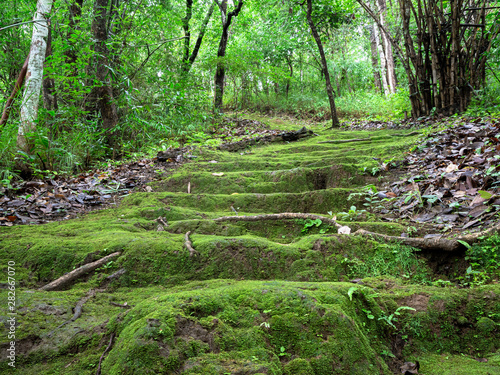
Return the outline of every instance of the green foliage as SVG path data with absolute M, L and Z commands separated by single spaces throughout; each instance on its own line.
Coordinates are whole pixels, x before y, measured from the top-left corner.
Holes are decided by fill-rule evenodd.
M 465 259 L 469 262 L 470 266 L 468 267 L 464 276 L 459 277 L 463 284 L 473 286 L 483 285 L 483 284 L 497 280 L 500 278 L 500 236 L 496 233 L 495 235 L 481 239 L 481 241 L 472 245 L 467 246 L 467 253 Z
M 355 206 L 351 206 L 349 210 L 346 212 L 338 212 L 336 215 L 339 220 L 344 221 L 359 221 L 362 216 L 368 211 L 364 210 L 358 210 Z
M 394 323 L 398 321 L 398 316 L 402 315 L 401 314 L 400 310 L 406 310 L 415 311 L 415 309 L 411 307 L 405 306 L 401 306 L 396 309 L 393 313 L 389 315 L 385 315 L 385 314 L 378 318 L 378 320 L 382 320 L 390 326 L 395 329 L 397 329 L 397 328 Z

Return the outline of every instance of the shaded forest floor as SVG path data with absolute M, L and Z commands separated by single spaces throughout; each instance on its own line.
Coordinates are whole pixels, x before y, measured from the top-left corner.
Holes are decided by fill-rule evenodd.
M 387 374 L 404 372 L 426 374 L 499 374 L 500 366 L 498 335 L 500 316 L 498 274 L 468 274 L 465 245 L 459 252 L 419 251 L 397 243 L 383 243 L 372 238 L 338 233 L 333 221 L 353 232 L 359 229 L 403 238 L 444 235 L 496 226 L 498 203 L 496 166 L 498 121 L 442 119 L 431 129 L 418 124 L 356 123 L 345 129 L 329 130 L 318 124 L 306 124 L 313 134 L 294 140 L 285 137 L 305 124 L 274 118 L 266 127 L 254 116 L 249 121 L 240 118 L 214 130 L 219 138 L 240 143 L 212 148 L 191 146 L 162 152 L 156 160 L 145 160 L 80 176 L 19 186 L 18 195 L 3 196 L 1 223 L 14 226 L 1 228 L 0 257 L 4 265 L 15 261 L 17 288 L 17 371 L 26 374 L 146 374 L 169 373 L 202 374 Z M 109 261 L 56 291 L 36 290 L 70 271 L 112 255 Z M 309 213 L 323 217 L 267 220 L 241 221 L 242 216 Z M 83 214 L 92 206 L 113 204 L 110 208 L 89 213 L 79 218 L 38 225 L 14 225 L 49 221 Z M 9 369 L 4 357 L 8 344 L 2 339 L 2 369 Z M 2 292 L 2 309 L 7 309 L 7 294 Z

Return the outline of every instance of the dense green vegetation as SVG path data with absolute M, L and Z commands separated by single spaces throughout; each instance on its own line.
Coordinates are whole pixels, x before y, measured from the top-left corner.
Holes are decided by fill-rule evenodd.
M 110 1 L 73 0 L 55 4 L 50 16 L 50 48 L 44 63 L 43 102 L 39 106 L 35 130 L 29 134 L 30 149 L 17 154 L 16 137 L 19 127 L 22 90 L 17 93 L 9 118 L 2 126 L 0 142 L 0 169 L 4 180 L 18 171 L 15 161 L 27 163 L 31 171 L 75 171 L 89 168 L 105 158 L 133 157 L 136 152 L 152 153 L 159 148 L 182 144 L 202 133 L 218 127 L 218 110 L 213 112 L 214 75 L 219 66 L 225 68 L 224 109 L 282 113 L 323 121 L 331 117 L 318 50 L 309 30 L 304 7 L 293 1 L 243 1 L 240 13 L 232 18 L 225 57 L 217 57 L 222 28 L 220 7 L 210 1 Z M 374 22 L 356 2 L 347 0 L 334 2 L 313 1 L 313 18 L 322 40 L 333 86 L 338 115 L 344 118 L 401 119 L 411 114 L 408 83 L 402 58 L 394 46 L 394 70 L 397 84 L 384 96 L 380 79 L 381 67 L 375 50 L 375 66 L 370 51 L 370 34 Z M 30 48 L 32 24 L 15 25 L 32 19 L 35 1 L 20 0 L 1 10 L 0 37 L 5 47 L 0 52 L 0 107 L 4 108 Z M 470 114 L 498 113 L 499 82 L 496 73 L 500 66 L 497 30 L 488 28 L 499 18 L 495 8 L 486 17 L 486 29 L 493 39 L 488 49 L 485 76 L 481 87 L 474 87 Z M 386 10 L 386 28 L 396 35 L 402 26 L 398 17 L 398 5 L 394 4 Z M 108 125 L 99 96 L 103 88 L 110 88 L 108 105 L 115 107 L 116 115 Z M 95 28 L 99 21 L 104 24 L 107 32 L 103 40 L 96 44 Z M 403 49 L 402 37 L 394 41 Z M 103 51 L 96 47 L 99 43 L 106 47 Z M 228 13 L 236 6 L 229 3 Z

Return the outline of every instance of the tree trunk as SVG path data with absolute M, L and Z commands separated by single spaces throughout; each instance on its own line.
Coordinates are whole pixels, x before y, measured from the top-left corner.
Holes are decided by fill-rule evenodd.
M 69 48 L 65 53 L 67 57 L 66 61 L 68 65 L 75 64 L 77 60 L 77 55 L 75 51 L 75 46 L 72 45 L 71 38 L 71 34 L 77 29 L 80 22 L 82 11 L 83 0 L 74 0 L 71 4 L 69 11 L 69 23 L 68 32 L 66 37 Z M 71 73 L 74 77 L 77 72 L 75 67 Z
M 396 78 L 394 64 L 394 60 L 392 46 L 386 33 L 382 29 L 381 31 L 382 40 L 385 53 L 386 69 L 388 88 L 390 93 L 395 93 L 396 89 Z M 377 0 L 378 7 L 380 16 L 380 23 L 386 28 L 385 13 L 387 8 L 386 4 L 386 0 Z
M 386 96 L 389 95 L 390 91 L 387 78 L 387 65 L 384 50 L 379 38 L 379 33 L 377 25 L 375 24 L 373 28 L 374 35 L 375 37 L 375 41 L 379 55 L 381 64 L 381 74 L 382 86 L 384 90 L 384 93 Z
M 332 128 L 339 127 L 340 125 L 337 115 L 331 83 L 326 59 L 324 51 L 322 42 L 312 19 L 312 0 L 307 0 L 307 19 L 313 36 L 315 40 L 318 47 L 319 53 L 321 58 L 322 74 L 324 76 L 326 83 L 326 89 L 329 100 L 330 107 L 331 111 L 332 121 Z
M 101 115 L 103 127 L 107 132 L 107 141 L 109 146 L 113 148 L 113 157 L 116 151 L 114 147 L 116 143 L 114 129 L 118 122 L 118 118 L 117 111 L 111 86 L 110 72 L 108 67 L 110 62 L 109 53 L 107 46 L 107 12 L 108 0 L 95 0 L 94 8 L 95 16 L 91 27 L 95 42 L 94 48 L 96 57 L 96 77 L 99 82 L 94 91 L 98 109 Z
M 372 66 L 374 77 L 374 83 L 375 87 L 378 92 L 382 92 L 382 87 L 379 67 L 378 58 L 377 44 L 375 36 L 375 31 L 373 30 L 377 27 L 376 26 L 373 26 L 369 27 L 370 34 L 371 56 Z
M 193 50 L 190 55 L 190 40 L 191 38 L 189 22 L 192 16 L 192 8 L 193 0 L 186 0 L 186 16 L 183 20 L 183 26 L 185 38 L 184 43 L 184 57 L 182 63 L 182 72 L 185 77 L 189 72 L 193 64 L 196 59 L 204 37 L 209 22 L 214 9 L 215 3 L 212 3 L 209 9 L 203 22 Z
M 53 0 L 39 0 L 37 4 L 37 9 L 33 19 L 38 21 L 33 24 L 33 29 L 30 53 L 27 71 L 27 76 L 21 108 L 20 123 L 17 140 L 17 145 L 19 149 L 27 154 L 31 154 L 32 149 L 32 145 L 27 138 L 27 134 L 34 132 L 36 128 L 36 121 L 38 113 L 38 107 L 43 77 L 43 69 L 47 44 L 46 41 L 48 34 L 48 21 L 52 6 Z M 22 171 L 28 171 L 29 167 L 20 165 Z
M 214 107 L 215 111 L 220 113 L 222 112 L 224 88 L 225 68 L 225 64 L 223 60 L 226 50 L 229 37 L 229 28 L 231 24 L 232 18 L 237 16 L 241 10 L 243 4 L 243 0 L 239 0 L 238 4 L 234 10 L 228 13 L 227 12 L 227 0 L 215 0 L 220 10 L 222 23 L 222 33 L 218 49 L 217 58 L 218 56 L 215 78 L 215 88 Z
M 26 76 L 28 65 L 29 59 L 29 55 L 28 55 L 19 73 L 18 77 L 11 94 L 7 100 L 0 121 L 0 130 L 7 123 L 13 103 L 13 102 L 17 95 L 24 82 Z
M 287 62 L 289 67 L 290 73 L 289 77 L 287 78 L 286 85 L 286 98 L 288 99 L 289 92 L 291 80 L 293 76 L 293 66 L 291 58 L 290 59 L 287 55 L 286 60 Z
M 182 69 L 185 74 L 189 69 L 190 44 L 190 38 L 191 36 L 189 23 L 192 17 L 192 10 L 193 0 L 186 0 L 186 16 L 182 19 L 184 34 L 184 54 L 182 62 Z

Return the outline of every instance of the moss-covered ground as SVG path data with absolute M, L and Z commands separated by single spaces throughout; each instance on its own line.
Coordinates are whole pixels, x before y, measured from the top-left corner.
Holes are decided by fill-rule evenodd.
M 196 153 L 197 160 L 186 164 L 153 185 L 153 192 L 130 194 L 115 208 L 93 212 L 81 218 L 38 226 L 22 226 L 0 229 L 1 282 L 7 283 L 8 262 L 15 262 L 16 294 L 16 372 L 24 374 L 94 374 L 112 336 L 112 343 L 101 362 L 101 374 L 392 374 L 405 361 L 419 361 L 421 374 L 500 374 L 500 341 L 498 337 L 500 317 L 500 288 L 497 284 L 461 289 L 435 278 L 433 265 L 419 251 L 396 244 L 386 244 L 360 237 L 336 234 L 337 230 L 322 223 L 310 226 L 303 220 L 287 220 L 244 222 L 213 221 L 222 216 L 290 212 L 319 214 L 329 217 L 330 213 L 347 212 L 352 205 L 363 208 L 361 198 L 347 199 L 367 184 L 379 184 L 385 177 L 375 178 L 369 172 L 378 170 L 379 161 L 401 157 L 417 137 L 391 137 L 400 130 L 356 131 L 327 130 L 318 126 L 313 129 L 318 136 L 291 143 L 275 143 L 232 153 L 203 148 Z M 122 255 L 62 291 L 43 292 L 36 289 L 82 265 L 117 251 Z M 407 229 L 403 223 L 379 221 L 375 215 L 362 215 L 346 223 L 354 230 L 360 228 L 396 236 Z M 8 284 L 2 284 L 0 319 L 6 329 L 2 332 L 0 373 L 8 373 Z M 98 290 L 84 305 L 81 317 L 60 327 L 73 316 L 76 303 L 92 289 Z M 127 272 L 103 287 L 104 278 L 123 268 Z M 319 141 L 364 138 L 371 140 L 346 143 L 318 143 Z M 197 253 L 191 256 L 184 244 L 187 231 Z M 274 122 L 271 127 L 300 128 L 295 124 Z

